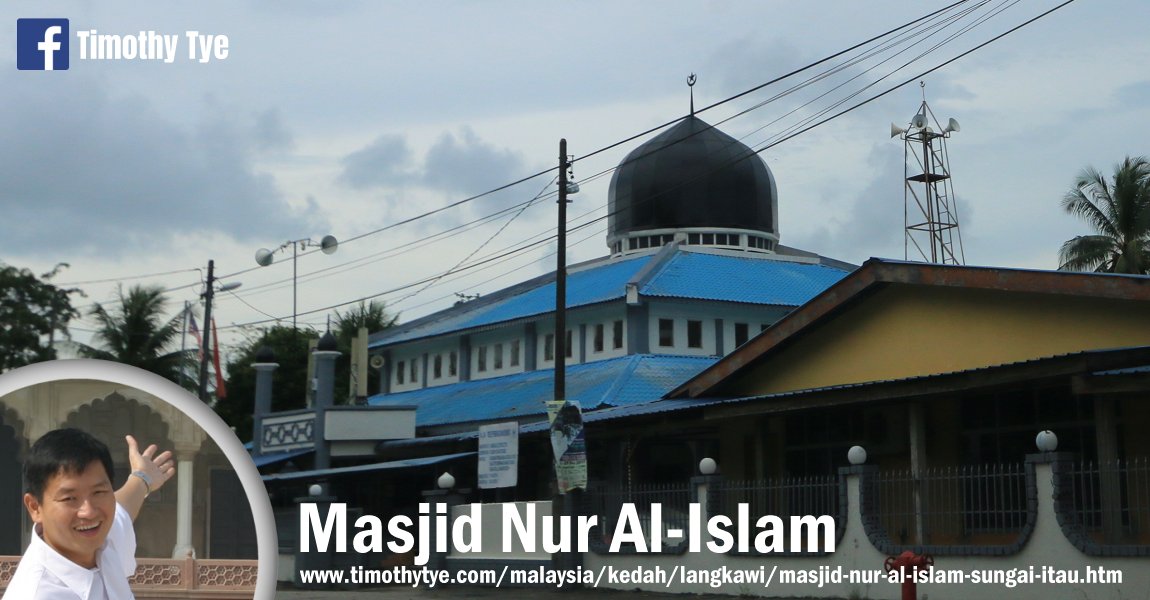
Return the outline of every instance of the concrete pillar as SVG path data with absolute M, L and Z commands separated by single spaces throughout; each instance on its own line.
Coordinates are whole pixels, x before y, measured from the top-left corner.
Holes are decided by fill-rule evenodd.
M 335 370 L 335 360 L 341 353 L 336 350 L 336 342 L 334 336 L 328 331 L 320 340 L 312 354 L 314 360 L 316 377 L 315 412 L 315 430 L 314 434 L 316 455 L 315 468 L 319 470 L 330 468 L 330 447 L 325 435 L 327 409 L 333 406 L 334 398 Z
M 916 543 L 921 545 L 929 543 L 924 537 L 924 529 L 922 517 L 925 508 L 921 487 L 921 481 L 922 473 L 926 466 L 925 433 L 925 422 L 923 406 L 917 403 L 913 403 L 908 406 L 909 420 L 909 430 L 911 469 L 913 481 L 913 498 L 915 510 L 915 527 Z
M 172 552 L 172 558 L 179 559 L 196 556 L 196 552 L 192 542 L 192 516 L 194 463 L 193 459 L 194 453 L 179 451 L 177 455 L 177 505 L 176 542 Z
M 280 365 L 272 361 L 261 361 L 252 364 L 256 372 L 255 399 L 255 405 L 253 417 L 253 433 L 252 440 L 254 453 L 257 457 L 262 454 L 262 421 L 264 417 L 272 412 L 273 383 L 273 375 L 275 370 Z
M 428 537 L 430 541 L 430 550 L 426 569 L 442 569 L 446 567 L 446 560 L 452 545 L 450 532 L 453 521 L 451 515 L 453 507 L 463 504 L 465 495 L 469 493 L 470 489 L 434 489 L 421 492 L 425 503 L 429 503 L 428 510 L 430 515 Z M 436 541 L 439 535 L 437 517 L 443 514 L 447 514 L 448 539 L 448 553 L 436 552 Z M 442 504 L 444 513 L 437 512 Z

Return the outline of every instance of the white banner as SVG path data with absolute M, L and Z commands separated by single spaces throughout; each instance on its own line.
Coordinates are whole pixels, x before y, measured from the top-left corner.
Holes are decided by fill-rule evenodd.
M 513 487 L 517 484 L 518 458 L 518 438 L 519 426 L 517 422 L 508 422 L 478 427 L 478 487 L 482 489 Z

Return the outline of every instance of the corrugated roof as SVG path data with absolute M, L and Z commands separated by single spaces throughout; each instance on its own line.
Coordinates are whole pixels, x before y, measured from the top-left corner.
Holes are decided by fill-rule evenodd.
M 553 370 L 549 369 L 400 393 L 372 396 L 368 403 L 375 406 L 416 405 L 416 426 L 421 427 L 542 416 L 546 413 L 544 402 L 553 396 Z M 678 384 L 714 362 L 717 358 L 658 355 L 631 355 L 567 367 L 566 386 L 568 399 L 579 402 L 584 410 L 593 410 L 609 406 L 624 406 L 654 401 Z
M 657 271 L 640 290 L 640 295 L 728 301 L 760 304 L 798 306 L 806 302 L 846 276 L 849 271 L 819 264 L 737 257 L 694 252 L 679 252 Z
M 1093 375 L 1100 376 L 1114 376 L 1140 374 L 1150 373 L 1150 365 L 1141 366 L 1119 369 L 1100 371 L 1092 373 Z
M 555 283 L 553 277 L 536 278 L 537 285 L 527 285 L 518 290 L 511 288 L 502 297 L 484 298 L 442 311 L 440 318 L 425 319 L 385 332 L 371 343 L 371 347 L 387 345 L 553 312 L 555 307 Z M 652 257 L 648 255 L 624 260 L 611 260 L 590 268 L 569 273 L 567 280 L 567 306 L 571 308 L 603 302 L 625 296 L 625 283 Z
M 847 275 L 850 271 L 830 266 L 774 259 L 769 256 L 746 257 L 700 252 L 681 247 L 672 249 L 670 258 L 645 279 L 639 290 L 641 296 L 684 298 L 769 305 L 799 306 Z M 373 348 L 552 313 L 555 305 L 555 278 L 549 274 L 377 334 L 368 345 Z M 567 280 L 567 307 L 574 308 L 624 298 L 627 285 L 655 256 L 645 255 L 640 257 L 605 259 L 599 263 L 571 271 Z
M 257 468 L 288 460 L 314 452 L 314 449 L 301 449 L 265 454 L 258 456 L 253 456 L 252 459 Z
M 361 473 L 388 470 L 413 468 L 431 465 L 476 455 L 476 452 L 464 452 L 452 454 L 408 459 L 354 466 L 266 475 L 261 478 L 265 481 L 277 481 Z

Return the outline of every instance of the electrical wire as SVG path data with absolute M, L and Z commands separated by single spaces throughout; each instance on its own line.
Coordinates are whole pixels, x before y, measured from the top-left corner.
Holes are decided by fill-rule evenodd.
M 1036 21 L 1073 2 L 1075 0 L 1067 0 L 1067 1 L 1000 34 L 956 56 L 920 73 L 905 81 L 848 108 L 800 129 L 785 135 L 778 139 L 774 140 L 769 143 L 763 144 L 752 153 L 757 154 L 788 140 L 800 134 L 815 128 L 832 120 L 886 95 L 893 91 L 902 87 L 957 60 L 994 42 L 1011 33 Z M 437 276 L 401 286 L 396 288 L 347 302 L 336 304 L 332 306 L 305 312 L 299 314 L 309 314 L 326 310 L 377 297 L 429 282 L 433 283 L 443 278 L 449 273 L 471 270 L 478 266 L 492 261 L 496 258 L 504 257 L 512 253 L 522 252 L 537 246 L 541 243 L 555 238 L 550 236 L 543 240 L 530 244 L 524 246 L 515 250 L 478 262 L 468 265 L 461 266 L 457 269 L 451 270 Z M 534 176 L 492 190 L 492 192 L 498 191 L 527 180 L 536 176 Z M 389 226 L 378 231 L 400 225 L 420 217 L 417 217 L 398 223 Z M 354 238 L 359 239 L 367 235 L 371 235 L 372 231 Z M 593 222 L 607 218 L 612 215 L 608 215 L 597 219 Z M 427 214 L 435 214 L 442 211 L 438 209 Z M 746 156 L 731 162 L 731 164 L 738 161 L 746 158 Z M 258 321 L 248 324 L 256 324 L 267 321 Z M 723 102 L 713 104 L 707 109 L 722 103 Z M 473 199 L 487 194 L 484 194 L 471 197 Z M 950 6 L 952 7 L 964 3 L 960 2 Z M 597 153 L 607 148 L 594 152 Z M 453 204 L 456 205 L 463 203 L 461 202 Z M 732 99 L 739 96 L 735 96 L 730 99 Z

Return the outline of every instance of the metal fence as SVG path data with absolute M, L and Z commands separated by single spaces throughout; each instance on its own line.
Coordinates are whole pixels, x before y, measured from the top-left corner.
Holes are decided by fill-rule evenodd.
M 990 545 L 1009 544 L 1018 539 L 1028 520 L 1026 471 L 1024 463 L 997 465 L 982 465 L 925 469 L 916 477 L 911 470 L 881 471 L 875 475 L 871 489 L 875 497 L 869 504 L 870 512 L 877 512 L 878 520 L 888 539 L 899 545 Z
M 1067 489 L 1061 491 L 1075 519 L 1095 542 L 1109 544 L 1150 544 L 1150 458 L 1142 457 L 1123 461 L 1102 462 L 1084 461 L 1071 463 L 1063 467 L 1062 480 Z
M 815 551 L 819 548 L 806 548 L 807 538 L 799 536 L 799 532 L 791 532 L 791 517 L 830 515 L 835 519 L 835 531 L 841 531 L 845 525 L 842 509 L 842 489 L 839 478 L 833 474 L 828 476 L 789 477 L 761 480 L 725 480 L 716 484 L 711 492 L 712 501 L 708 512 L 712 515 L 725 515 L 733 521 L 737 519 L 739 506 L 744 503 L 753 525 L 760 516 L 772 515 L 781 518 L 783 524 L 782 535 L 787 540 L 785 545 L 786 551 L 792 550 L 790 539 L 800 540 L 804 550 Z
M 663 551 L 673 551 L 685 546 L 688 527 L 688 511 L 694 495 L 693 486 L 685 482 L 674 484 L 646 484 L 616 485 L 593 483 L 583 495 L 582 514 L 598 516 L 598 534 L 592 541 L 597 545 L 610 545 L 612 536 L 616 531 L 625 503 L 633 505 L 638 522 L 645 534 L 646 539 L 650 541 L 653 528 L 652 505 L 659 504 Z M 670 529 L 680 529 L 684 535 L 677 537 L 669 537 L 666 531 Z M 635 550 L 633 545 L 627 544 L 620 548 L 624 551 Z

